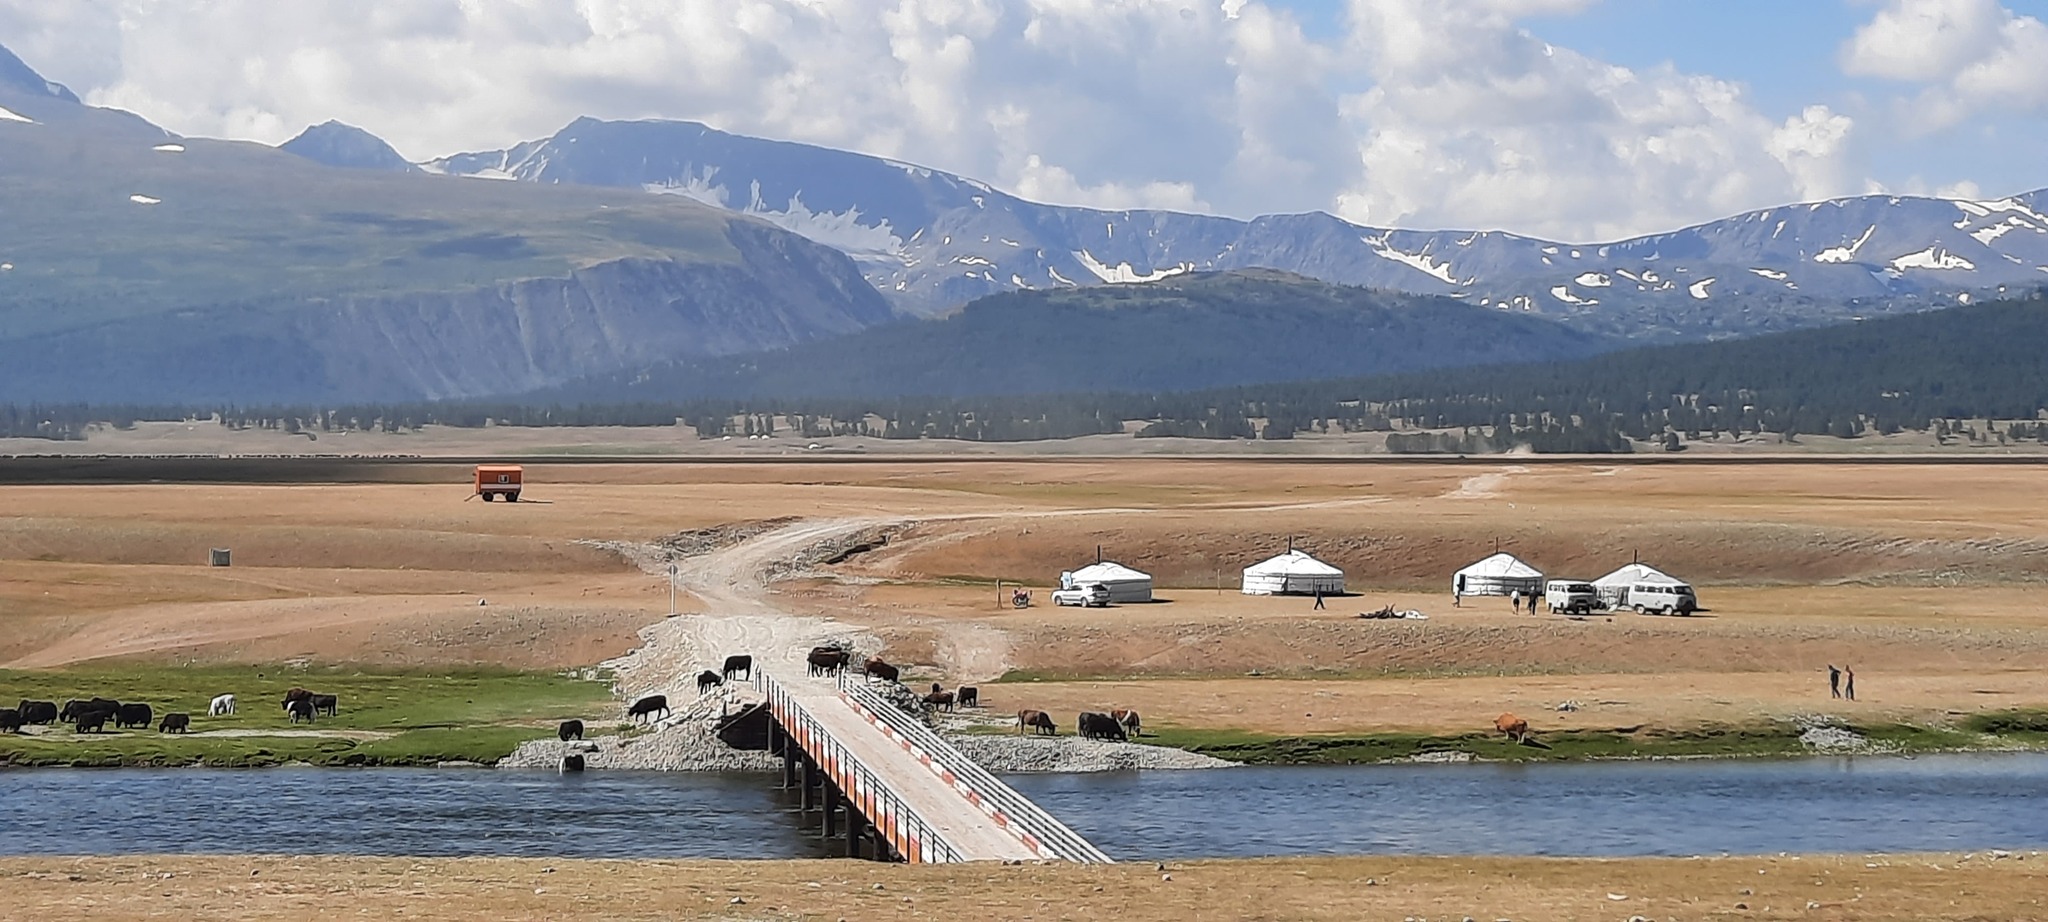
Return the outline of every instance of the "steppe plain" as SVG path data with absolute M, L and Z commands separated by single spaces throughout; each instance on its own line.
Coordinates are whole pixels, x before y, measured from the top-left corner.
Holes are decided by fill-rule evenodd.
M 469 499 L 465 463 L 416 461 L 333 482 L 0 484 L 0 669 L 57 670 L 125 665 L 342 664 L 427 669 L 585 667 L 626 652 L 669 611 L 665 579 L 649 573 L 649 548 L 745 547 L 806 523 L 838 540 L 825 551 L 788 546 L 799 565 L 714 575 L 677 599 L 682 612 L 716 611 L 741 594 L 790 614 L 829 617 L 867 629 L 922 680 L 981 683 L 994 709 L 1134 706 L 1170 739 L 1483 733 L 1502 710 L 1526 715 L 1539 732 L 1689 733 L 1820 714 L 1844 723 L 1956 728 L 1975 714 L 2048 708 L 2048 520 L 2038 503 L 2038 464 L 1715 461 L 1655 464 L 1606 459 L 1347 463 L 1336 459 L 829 457 L 800 454 L 754 460 L 528 464 L 528 503 L 491 505 Z M 1755 866 L 1664 862 L 1354 859 L 1198 863 L 1168 882 L 1128 869 L 855 869 L 682 863 L 632 907 L 534 902 L 522 862 L 341 862 L 251 891 L 216 859 L 11 859 L 0 864 L 39 917 L 138 915 L 166 899 L 197 914 L 311 918 L 320 893 L 352 893 L 351 912 L 434 891 L 507 916 L 817 917 L 1188 918 L 1491 917 L 1797 917 L 1810 899 L 1736 897 Z M 1448 573 L 1500 547 L 1557 576 L 1594 577 L 1637 556 L 1697 584 L 1707 612 L 1689 619 L 1619 615 L 1579 621 L 1511 614 L 1504 599 L 1449 604 Z M 1811 896 L 1839 918 L 2035 917 L 2043 889 L 2031 861 L 1959 876 L 1950 857 L 1830 860 L 1836 893 Z M 1358 596 L 1312 601 L 1237 595 L 1237 571 L 1292 541 L 1345 569 Z M 1097 549 L 1155 575 L 1163 602 L 1098 610 L 1052 609 L 1045 598 L 1059 572 L 1093 560 Z M 607 892 L 616 863 L 555 862 L 557 894 Z M 803 883 L 856 877 L 888 883 L 890 904 Z M 1856 668 L 1859 702 L 1828 698 L 1825 665 Z M 746 910 L 703 888 L 728 879 L 758 882 Z M 1427 612 L 1428 621 L 1365 621 L 1354 615 L 1388 604 Z M 997 583 L 1034 587 L 1038 605 L 1010 609 Z M 1363 877 L 1405 878 L 1428 888 L 1357 890 Z M 209 547 L 233 548 L 233 567 L 205 567 Z M 1666 901 L 1640 906 L 1604 900 L 1601 889 Z M 1492 881 L 1488 890 L 1454 880 L 1469 869 Z M 113 883 L 90 894 L 71 875 Z M 1259 887 L 1301 877 L 1280 896 Z

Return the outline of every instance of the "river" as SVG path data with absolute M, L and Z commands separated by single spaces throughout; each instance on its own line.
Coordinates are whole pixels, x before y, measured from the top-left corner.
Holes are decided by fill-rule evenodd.
M 1211 771 L 1012 776 L 1007 780 L 1116 857 L 1134 859 L 1323 854 L 1506 854 L 1618 856 L 1796 852 L 1880 852 L 2048 847 L 2048 825 L 2039 821 L 2048 798 L 2048 753 L 1925 756 L 1510 765 L 1259 767 Z M 796 828 L 791 801 L 764 775 L 656 773 L 554 773 L 447 769 L 389 770 L 291 768 L 263 770 L 158 769 L 0 771 L 0 854 L 235 853 L 777 858 L 823 856 L 821 842 Z

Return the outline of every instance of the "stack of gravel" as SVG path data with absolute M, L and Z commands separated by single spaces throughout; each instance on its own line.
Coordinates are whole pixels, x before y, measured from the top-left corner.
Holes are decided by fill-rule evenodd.
M 656 724 L 652 732 L 635 736 L 609 735 L 582 741 L 537 740 L 521 744 L 513 753 L 497 763 L 498 768 L 557 769 L 563 756 L 573 752 L 583 754 L 588 770 L 733 771 L 771 771 L 777 768 L 776 759 L 768 753 L 731 749 L 713 732 L 721 712 L 720 696 L 714 695 L 685 706 L 682 710 Z M 742 700 L 731 707 L 736 710 L 748 703 Z
M 1101 771 L 1202 769 L 1234 767 L 1236 763 L 1178 749 L 1134 743 L 1083 739 L 1071 736 L 1051 738 L 1043 737 L 960 734 L 946 737 L 950 744 L 990 772 L 1097 772 Z

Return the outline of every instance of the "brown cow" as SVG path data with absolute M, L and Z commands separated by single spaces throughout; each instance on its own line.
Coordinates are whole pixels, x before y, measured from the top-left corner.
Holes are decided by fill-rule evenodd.
M 1529 726 L 1526 720 L 1517 717 L 1511 713 L 1504 713 L 1496 718 L 1495 725 L 1497 730 L 1518 743 L 1526 741 L 1529 733 Z
M 924 702 L 944 711 L 950 712 L 955 709 L 956 697 L 953 692 L 934 691 L 934 692 L 923 696 Z
M 962 686 L 957 691 L 957 699 L 959 707 L 968 708 L 974 708 L 979 707 L 978 688 L 973 686 Z
M 835 675 L 844 670 L 850 661 L 850 654 L 844 649 L 826 646 L 813 648 L 807 656 L 807 671 L 809 675 Z
M 1057 736 L 1057 729 L 1052 717 L 1043 711 L 1026 709 L 1018 711 L 1018 728 L 1021 735 L 1028 726 L 1035 734 Z
M 310 690 L 300 687 L 293 687 L 286 692 L 283 701 L 283 710 L 291 711 L 291 706 L 295 701 L 304 700 L 310 700 L 313 694 Z
M 878 678 L 891 682 L 897 682 L 900 678 L 900 669 L 878 658 L 870 658 L 864 664 L 864 674 L 870 680 Z
M 1134 737 L 1142 735 L 1141 730 L 1141 721 L 1139 713 L 1134 710 L 1122 709 L 1115 709 L 1110 712 L 1110 716 L 1127 731 L 1130 736 Z

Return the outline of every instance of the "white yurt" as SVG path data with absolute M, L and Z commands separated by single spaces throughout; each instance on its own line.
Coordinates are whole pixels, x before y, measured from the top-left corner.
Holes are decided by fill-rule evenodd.
M 1099 561 L 1077 570 L 1061 573 L 1061 588 L 1068 588 L 1093 584 L 1102 584 L 1109 590 L 1111 603 L 1152 602 L 1153 582 L 1151 575 L 1111 561 Z
M 1246 595 L 1310 594 L 1339 595 L 1345 592 L 1344 572 L 1299 549 L 1291 550 L 1242 570 L 1242 593 Z
M 1519 590 L 1524 596 L 1540 595 L 1543 590 L 1543 574 L 1511 554 L 1499 552 L 1457 571 L 1452 578 L 1453 594 L 1460 596 L 1508 596 Z
M 1593 584 L 1603 602 L 1611 608 L 1627 607 L 1630 603 L 1629 594 L 1631 587 L 1638 585 L 1671 586 L 1691 590 L 1689 584 L 1646 564 L 1636 562 L 1624 566 L 1594 581 Z

